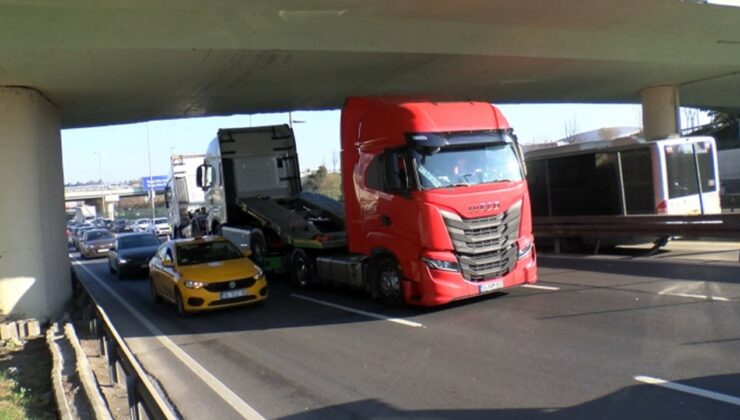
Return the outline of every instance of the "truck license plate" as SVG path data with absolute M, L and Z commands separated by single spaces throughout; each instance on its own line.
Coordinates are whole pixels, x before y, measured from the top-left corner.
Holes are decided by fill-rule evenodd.
M 484 293 L 503 288 L 504 286 L 504 281 L 502 280 L 497 280 L 492 282 L 480 285 L 480 293 Z
M 221 299 L 227 299 L 245 296 L 246 294 L 246 290 L 244 289 L 238 289 L 240 290 L 235 290 L 225 291 L 221 292 L 220 297 L 221 295 Z

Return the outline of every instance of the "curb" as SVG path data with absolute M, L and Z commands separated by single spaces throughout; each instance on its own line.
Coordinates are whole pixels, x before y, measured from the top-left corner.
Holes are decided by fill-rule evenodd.
M 61 420 L 72 420 L 74 419 L 62 382 L 62 372 L 64 361 L 61 350 L 55 341 L 58 330 L 58 326 L 55 322 L 46 332 L 46 341 L 52 356 L 53 363 L 52 368 L 51 375 L 53 391 Z
M 95 414 L 95 418 L 99 420 L 112 420 L 111 414 L 102 396 L 99 391 L 97 382 L 88 361 L 87 356 L 81 346 L 73 326 L 68 322 L 64 327 L 66 338 L 71 344 L 75 351 L 76 361 L 76 366 L 78 374 L 86 395 Z

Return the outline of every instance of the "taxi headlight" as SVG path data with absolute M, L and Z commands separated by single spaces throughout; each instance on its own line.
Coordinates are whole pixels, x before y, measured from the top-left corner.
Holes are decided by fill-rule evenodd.
M 263 270 L 259 268 L 257 268 L 257 271 L 255 275 L 254 274 L 254 279 L 256 280 L 260 280 L 264 278 L 265 277 L 264 274 Z
M 199 289 L 204 287 L 208 284 L 207 283 L 198 281 L 189 280 L 185 280 L 183 284 L 186 287 L 192 289 Z

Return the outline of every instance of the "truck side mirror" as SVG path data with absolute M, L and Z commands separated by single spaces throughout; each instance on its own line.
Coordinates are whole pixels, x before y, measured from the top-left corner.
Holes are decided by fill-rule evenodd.
M 196 185 L 202 189 L 206 189 L 204 187 L 203 177 L 205 165 L 201 165 L 197 167 L 196 176 Z

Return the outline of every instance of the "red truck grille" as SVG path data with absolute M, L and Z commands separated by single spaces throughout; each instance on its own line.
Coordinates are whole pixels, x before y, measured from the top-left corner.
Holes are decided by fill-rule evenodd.
M 517 252 L 516 243 L 519 233 L 521 202 L 500 215 L 471 219 L 457 220 L 445 217 L 445 222 L 453 244 L 463 277 L 467 280 L 477 282 L 493 279 L 508 274 L 515 265 Z

